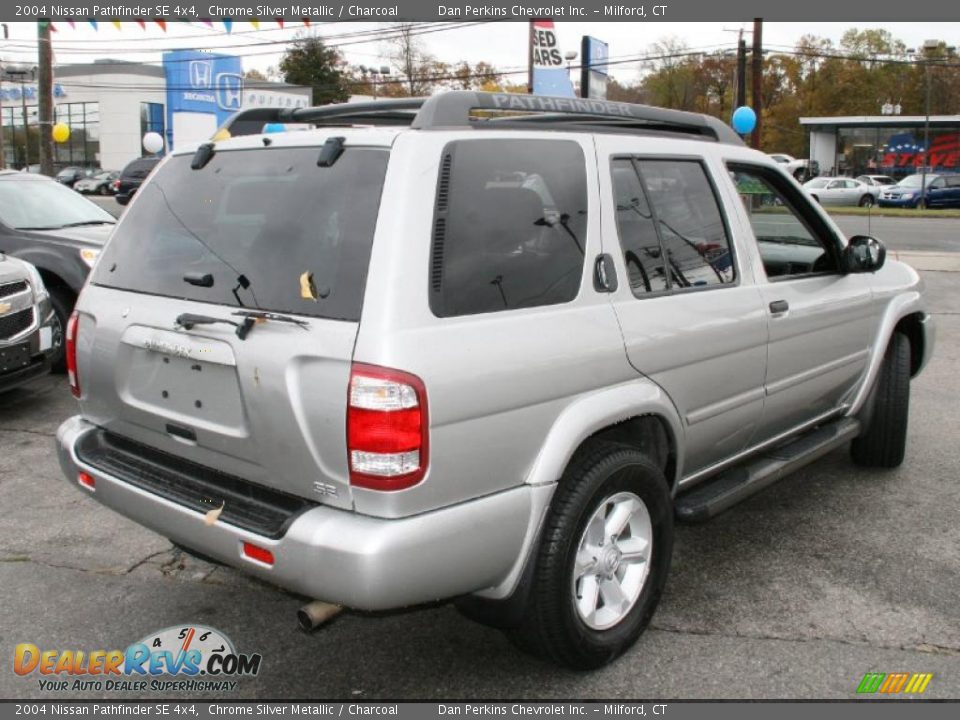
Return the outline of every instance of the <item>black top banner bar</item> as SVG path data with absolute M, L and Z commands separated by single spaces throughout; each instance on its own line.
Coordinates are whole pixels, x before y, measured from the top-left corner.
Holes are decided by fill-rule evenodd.
M 4 2 L 0 8 L 0 21 L 61 20 L 138 20 L 197 21 L 206 19 L 261 20 L 273 19 L 321 21 L 518 21 L 540 18 L 577 22 L 742 21 L 760 17 L 768 21 L 871 21 L 960 21 L 960 3 L 905 3 L 900 0 L 806 0 L 794 3 L 774 2 L 767 0 L 657 0 L 649 2 L 602 2 L 598 0 L 500 2 L 487 0 L 472 2 L 424 0 L 369 0 L 353 3 L 336 3 L 307 0 L 303 3 L 230 0 L 197 2 L 169 0 L 113 0 L 97 4 L 80 0 L 67 0 L 63 2 Z

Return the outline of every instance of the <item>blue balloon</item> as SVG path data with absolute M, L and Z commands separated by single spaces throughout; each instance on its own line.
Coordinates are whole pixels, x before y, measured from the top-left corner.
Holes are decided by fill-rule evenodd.
M 263 133 L 267 134 L 283 132 L 286 130 L 285 124 L 281 123 L 266 123 L 263 128 Z
M 752 108 L 745 106 L 741 106 L 735 110 L 732 116 L 732 127 L 737 133 L 743 135 L 752 132 L 756 125 L 756 114 Z

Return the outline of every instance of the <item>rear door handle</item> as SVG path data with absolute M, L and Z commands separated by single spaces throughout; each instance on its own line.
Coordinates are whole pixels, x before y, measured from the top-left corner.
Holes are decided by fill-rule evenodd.
M 786 313 L 789 309 L 789 305 L 788 301 L 784 300 L 778 300 L 776 301 L 772 301 L 769 305 L 770 312 L 773 314 L 781 314 Z

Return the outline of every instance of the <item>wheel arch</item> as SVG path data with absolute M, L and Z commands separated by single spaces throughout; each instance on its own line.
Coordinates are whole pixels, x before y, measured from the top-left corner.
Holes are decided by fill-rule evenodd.
M 922 297 L 918 291 L 914 290 L 895 296 L 890 302 L 886 309 L 871 349 L 866 371 L 858 388 L 853 394 L 847 414 L 851 416 L 856 415 L 863 409 L 879 374 L 887 346 L 895 332 L 901 332 L 910 340 L 911 352 L 911 375 L 914 376 L 921 371 L 932 353 L 933 337 L 933 330 L 928 314 L 924 311 Z
M 893 331 L 905 334 L 910 343 L 911 361 L 911 377 L 915 377 L 923 367 L 926 356 L 926 336 L 924 325 L 925 314 L 921 312 L 913 312 L 899 319 Z
M 598 439 L 619 442 L 639 448 L 661 467 L 668 482 L 671 492 L 675 492 L 683 459 L 683 427 L 672 401 L 658 385 L 646 378 L 615 386 L 583 397 L 569 405 L 559 416 L 550 431 L 527 478 L 527 484 L 554 484 L 560 479 L 575 453 L 591 440 Z

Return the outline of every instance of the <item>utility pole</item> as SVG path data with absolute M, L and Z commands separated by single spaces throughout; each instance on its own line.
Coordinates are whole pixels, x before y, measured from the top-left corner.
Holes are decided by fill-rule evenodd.
M 528 78 L 527 93 L 532 95 L 534 91 L 534 45 L 536 29 L 535 28 L 535 20 L 531 19 L 528 24 Z
M 54 160 L 52 130 L 53 126 L 52 53 L 50 25 L 50 21 L 38 21 L 38 116 L 40 173 L 49 176 L 54 176 Z
M 762 18 L 755 18 L 753 27 L 752 88 L 752 98 L 753 106 L 756 116 L 756 124 L 752 136 L 752 148 L 759 149 L 762 127 L 762 85 L 763 61 L 762 38 Z
M 738 48 L 737 53 L 737 71 L 735 109 L 746 105 L 746 42 L 743 36 L 743 29 L 741 28 L 739 32 Z

